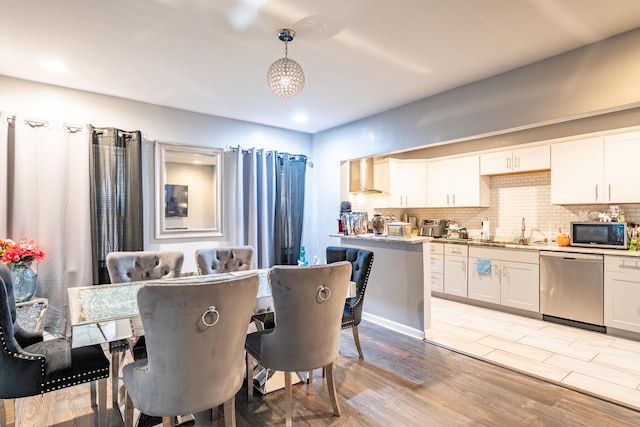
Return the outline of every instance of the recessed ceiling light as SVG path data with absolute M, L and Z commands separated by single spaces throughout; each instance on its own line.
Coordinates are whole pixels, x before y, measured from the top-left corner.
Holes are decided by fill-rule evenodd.
M 57 73 L 63 73 L 67 72 L 67 67 L 65 64 L 58 60 L 46 60 L 41 63 L 42 68 L 43 68 L 49 71 Z
M 307 123 L 308 121 L 308 116 L 304 113 L 298 113 L 293 116 L 293 118 L 294 122 L 299 123 Z

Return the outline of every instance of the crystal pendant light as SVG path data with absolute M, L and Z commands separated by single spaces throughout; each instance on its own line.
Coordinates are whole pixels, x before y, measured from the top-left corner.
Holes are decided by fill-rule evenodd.
M 281 29 L 278 33 L 278 38 L 285 43 L 285 57 L 277 60 L 270 66 L 267 75 L 267 83 L 272 92 L 278 97 L 286 99 L 296 96 L 302 91 L 305 81 L 304 73 L 300 65 L 295 61 L 287 57 L 288 53 L 288 43 L 294 40 L 295 32 L 291 29 Z

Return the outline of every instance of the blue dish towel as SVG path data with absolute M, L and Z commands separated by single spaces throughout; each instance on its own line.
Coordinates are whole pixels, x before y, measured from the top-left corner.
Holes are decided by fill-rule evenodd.
M 477 259 L 476 269 L 479 274 L 490 274 L 491 268 L 491 259 L 484 258 L 481 258 Z

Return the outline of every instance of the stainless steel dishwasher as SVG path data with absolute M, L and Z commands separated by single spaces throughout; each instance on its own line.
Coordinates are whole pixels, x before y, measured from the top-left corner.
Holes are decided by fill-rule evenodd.
M 603 256 L 594 254 L 540 251 L 540 309 L 544 319 L 604 332 L 603 308 L 604 278 Z

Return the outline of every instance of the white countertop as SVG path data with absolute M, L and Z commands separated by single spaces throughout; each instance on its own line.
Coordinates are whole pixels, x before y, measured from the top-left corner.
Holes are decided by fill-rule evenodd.
M 388 236 L 383 235 L 367 234 L 346 235 L 342 234 L 331 234 L 330 237 L 334 237 L 352 239 L 374 241 L 414 244 L 422 243 L 426 241 L 432 241 L 435 239 L 432 237 L 420 236 L 414 236 L 406 238 L 402 237 Z
M 564 252 L 573 253 L 598 254 L 606 255 L 627 256 L 636 257 L 640 256 L 640 251 L 632 251 L 625 249 L 610 249 L 585 247 L 567 246 L 563 247 L 559 246 L 555 243 L 546 243 L 521 245 L 517 243 L 507 243 L 485 242 L 477 240 L 450 239 L 442 238 L 436 238 L 433 243 L 445 243 L 462 244 L 470 246 L 476 246 L 491 247 L 527 250 Z
M 624 249 L 610 249 L 568 246 L 564 247 L 559 246 L 555 243 L 546 243 L 521 245 L 516 243 L 486 242 L 475 240 L 455 239 L 437 238 L 422 236 L 413 236 L 409 238 L 395 237 L 391 237 L 383 235 L 365 234 L 352 235 L 336 234 L 332 234 L 329 236 L 349 239 L 385 242 L 415 244 L 430 241 L 433 243 L 445 243 L 460 244 L 470 246 L 477 246 L 540 251 L 550 251 L 576 253 L 597 254 L 623 256 L 640 257 L 640 251 L 631 251 Z

